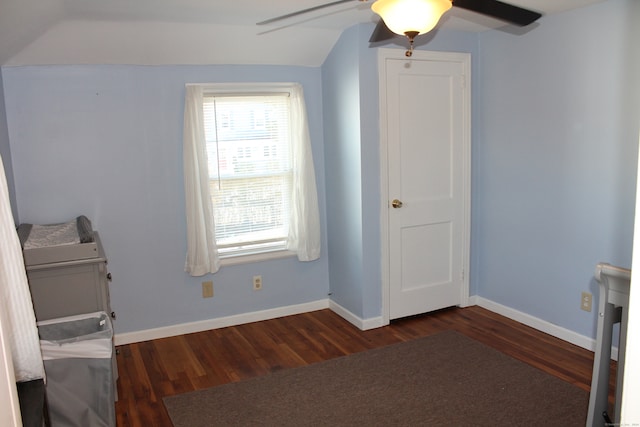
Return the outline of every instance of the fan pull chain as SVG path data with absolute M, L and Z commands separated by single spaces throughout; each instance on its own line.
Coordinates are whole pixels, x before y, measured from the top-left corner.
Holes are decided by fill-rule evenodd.
M 408 31 L 404 33 L 407 37 L 410 43 L 409 50 L 406 51 L 405 54 L 406 57 L 411 57 L 413 53 L 414 47 L 414 40 L 417 35 L 419 35 L 419 32 L 415 31 Z
M 411 39 L 409 49 L 405 52 L 405 56 L 407 57 L 411 57 L 413 53 L 414 47 L 413 41 Z

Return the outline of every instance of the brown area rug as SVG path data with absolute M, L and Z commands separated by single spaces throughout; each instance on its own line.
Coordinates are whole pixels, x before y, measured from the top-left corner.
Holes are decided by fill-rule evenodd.
M 164 402 L 175 427 L 222 426 L 512 426 L 585 426 L 589 393 L 570 384 L 455 332 L 444 332 L 432 336 L 351 355 L 303 367 L 284 370 L 256 378 L 165 398 Z

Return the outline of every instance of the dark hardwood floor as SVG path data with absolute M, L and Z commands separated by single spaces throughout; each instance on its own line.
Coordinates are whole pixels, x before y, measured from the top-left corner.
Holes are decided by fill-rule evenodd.
M 454 308 L 392 322 L 389 326 L 363 332 L 329 310 L 324 310 L 238 326 L 120 346 L 117 358 L 119 371 L 118 389 L 119 399 L 116 405 L 117 425 L 121 427 L 130 426 L 173 426 L 162 402 L 163 397 L 245 379 L 288 368 L 306 365 L 333 358 L 430 335 L 445 330 L 454 330 L 588 391 L 590 387 L 593 358 L 593 353 L 481 308 Z

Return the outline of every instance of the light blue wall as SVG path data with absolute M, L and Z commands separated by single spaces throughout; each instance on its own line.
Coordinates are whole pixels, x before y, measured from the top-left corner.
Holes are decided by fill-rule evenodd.
M 422 39 L 417 49 L 470 52 L 472 56 L 472 118 L 471 295 L 478 295 L 587 336 L 594 337 L 595 313 L 579 311 L 579 295 L 584 289 L 598 296 L 593 274 L 596 262 L 603 261 L 630 266 L 638 134 L 638 52 L 632 46 L 637 39 L 638 3 L 628 0 L 611 1 L 543 19 L 537 28 L 519 35 L 499 30 L 476 34 L 440 31 Z M 365 319 L 380 316 L 380 220 L 377 65 L 377 51 L 366 46 L 373 24 L 346 31 L 322 69 L 327 135 L 336 135 L 324 148 L 332 166 L 326 178 L 329 201 L 329 234 L 331 242 L 331 289 L 335 300 Z M 407 48 L 401 38 L 381 47 Z M 354 151 L 329 153 L 333 145 Z M 359 166 L 360 179 L 347 176 Z M 360 150 L 359 162 L 354 150 Z M 359 119 L 360 129 L 353 127 Z
M 322 76 L 325 126 L 325 159 L 327 166 L 325 179 L 328 197 L 327 204 L 328 241 L 331 296 L 332 300 L 356 315 L 363 318 L 363 288 L 364 284 L 363 257 L 362 175 L 360 117 L 360 72 L 358 48 L 358 26 L 344 32 L 322 67 Z
M 6 123 L 0 113 L 0 148 L 4 157 L 10 146 L 20 220 L 24 222 L 54 222 L 85 213 L 102 234 L 113 275 L 112 303 L 119 316 L 115 329 L 119 333 L 225 316 L 324 299 L 329 291 L 335 301 L 365 320 L 381 315 L 379 126 L 377 51 L 366 42 L 374 25 L 360 25 L 346 31 L 322 68 L 233 66 L 163 67 L 104 66 L 23 67 L 2 69 Z M 640 97 L 637 42 L 640 1 L 611 0 L 600 4 L 542 19 L 538 28 L 521 36 L 495 30 L 479 34 L 439 31 L 421 40 L 418 49 L 471 52 L 472 56 L 472 197 L 471 292 L 585 335 L 594 336 L 595 313 L 579 311 L 580 291 L 597 292 L 592 271 L 599 260 L 630 266 Z M 224 268 L 216 275 L 192 279 L 184 273 L 185 233 L 181 143 L 184 82 L 300 81 L 306 93 L 319 189 L 323 235 L 323 257 L 315 263 L 299 263 L 294 259 Z M 200 281 L 214 280 L 215 298 L 205 300 L 200 297 Z M 250 291 L 252 275 L 262 273 L 266 288 L 260 293 Z M 380 47 L 406 48 L 402 39 Z
M 368 40 L 373 29 L 373 25 L 361 25 L 358 32 L 359 62 L 360 69 L 359 78 L 361 114 L 360 128 L 361 132 L 362 196 L 363 234 L 363 319 L 380 318 L 382 311 L 381 242 L 381 234 L 380 211 L 382 207 L 382 200 L 387 198 L 379 193 L 381 186 L 380 179 L 379 85 L 378 80 L 378 50 L 369 46 Z
M 640 96 L 638 35 L 639 3 L 635 0 L 612 0 L 604 3 L 541 19 L 539 27 L 525 35 L 516 36 L 498 31 L 483 32 L 480 37 L 480 105 L 475 111 L 476 135 L 474 200 L 473 278 L 480 296 L 590 337 L 595 337 L 596 310 L 590 313 L 580 310 L 581 291 L 593 292 L 596 307 L 598 290 L 593 275 L 596 264 L 602 261 L 626 267 L 631 265 Z
M 65 221 L 81 214 L 87 215 L 101 235 L 114 279 L 111 286 L 112 305 L 118 316 L 115 326 L 117 334 L 327 299 L 328 290 L 328 263 L 326 234 L 322 235 L 323 253 L 319 261 L 303 263 L 294 258 L 237 266 L 225 266 L 217 274 L 194 279 L 183 272 L 186 250 L 186 233 L 182 168 L 182 126 L 185 82 L 296 81 L 302 84 L 305 92 L 318 186 L 322 229 L 326 230 L 325 207 L 322 99 L 320 70 L 313 68 L 252 66 L 173 66 L 151 67 L 119 66 L 41 66 L 4 68 L 5 96 L 20 222 L 40 223 Z M 202 299 L 200 282 L 204 280 L 213 280 L 215 297 L 211 299 Z M 252 291 L 252 275 L 263 275 L 264 289 L 259 292 Z
M 9 137 L 6 116 L 6 110 L 4 96 L 4 88 L 2 74 L 0 71 L 0 158 L 1 156 L 7 182 L 14 221 L 17 225 L 17 216 L 15 192 L 13 176 L 13 172 Z

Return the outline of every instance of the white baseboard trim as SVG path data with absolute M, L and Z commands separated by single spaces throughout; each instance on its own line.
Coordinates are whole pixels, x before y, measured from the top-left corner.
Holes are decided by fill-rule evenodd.
M 145 341 L 198 332 L 266 320 L 329 308 L 330 304 L 328 299 L 301 304 L 282 307 L 266 310 L 194 322 L 186 323 L 164 327 L 119 334 L 115 334 L 114 339 L 115 345 L 121 345 Z
M 114 339 L 115 345 L 122 345 L 221 328 L 314 311 L 328 308 L 361 330 L 368 330 L 386 326 L 382 317 L 363 319 L 335 302 L 327 299 L 306 303 L 212 319 L 126 333 L 115 334 Z M 478 296 L 471 296 L 469 300 L 469 305 L 476 305 L 578 346 L 591 351 L 595 350 L 595 340 L 528 314 Z M 612 359 L 617 360 L 618 350 L 615 346 L 612 350 Z
M 567 329 L 538 318 L 492 301 L 478 296 L 472 296 L 472 302 L 481 307 L 506 317 L 563 340 L 588 350 L 595 351 L 595 340 Z M 612 359 L 617 360 L 617 353 L 618 349 L 615 346 L 612 350 Z
M 383 320 L 381 316 L 375 318 L 363 319 L 357 316 L 342 306 L 333 301 L 329 301 L 329 308 L 334 312 L 361 330 L 366 330 L 378 328 L 384 326 Z

